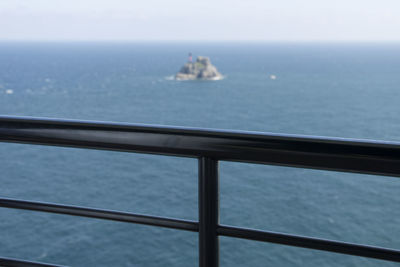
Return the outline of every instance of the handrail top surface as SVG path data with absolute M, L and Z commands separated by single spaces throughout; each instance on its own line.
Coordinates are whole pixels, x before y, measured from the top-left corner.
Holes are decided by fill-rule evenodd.
M 22 143 L 120 151 L 184 157 L 207 157 L 219 160 L 295 167 L 326 170 L 362 173 L 368 174 L 394 176 L 400 177 L 400 142 L 383 141 L 285 134 L 231 130 L 210 129 L 170 126 L 92 121 L 8 116 L 0 116 L 0 142 Z
M 268 132 L 243 130 L 225 129 L 195 127 L 137 123 L 118 122 L 106 121 L 69 119 L 61 118 L 39 117 L 20 116 L 0 115 L 0 124 L 4 122 L 23 123 L 41 124 L 65 126 L 98 128 L 121 131 L 135 131 L 152 132 L 162 134 L 176 134 L 211 137 L 247 139 L 257 139 L 290 141 L 309 142 L 316 143 L 356 145 L 362 146 L 400 148 L 400 141 L 390 141 L 370 139 L 365 139 L 338 137 L 312 135 L 292 134 Z

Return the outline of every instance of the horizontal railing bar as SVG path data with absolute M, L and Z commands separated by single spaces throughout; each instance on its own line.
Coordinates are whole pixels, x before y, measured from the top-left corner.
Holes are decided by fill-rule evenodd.
M 0 257 L 0 266 L 5 267 L 64 267 L 60 265 L 49 264 L 37 262 L 28 261 L 10 258 L 8 258 Z
M 379 141 L 305 136 L 236 131 L 228 131 L 179 127 L 153 126 L 138 124 L 123 124 L 99 122 L 21 117 L 0 116 L 0 141 L 22 143 L 111 150 L 168 155 L 192 157 L 208 157 L 219 160 L 247 162 L 329 170 L 364 173 L 380 175 L 400 176 L 400 143 Z
M 279 244 L 312 249 L 332 252 L 351 255 L 378 259 L 396 262 L 400 262 L 400 250 L 389 249 L 380 247 L 369 246 L 337 241 L 307 237 L 282 233 L 241 228 L 223 225 L 220 225 L 217 230 L 218 234 L 224 236 L 246 239 Z
M 93 218 L 140 224 L 164 227 L 189 231 L 198 232 L 199 227 L 197 222 L 192 221 L 167 218 L 122 212 L 91 208 L 65 205 L 49 203 L 29 201 L 5 198 L 0 198 L 0 207 L 19 209 L 39 211 L 44 212 L 61 214 Z

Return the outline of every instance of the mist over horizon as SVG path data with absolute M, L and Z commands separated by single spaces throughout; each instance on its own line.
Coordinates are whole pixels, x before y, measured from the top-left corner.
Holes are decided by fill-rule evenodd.
M 222 0 L 216 1 L 206 0 L 187 3 L 182 0 L 173 0 L 166 2 L 158 0 L 150 0 L 143 2 L 119 0 L 113 2 L 88 0 L 83 2 L 72 0 L 67 2 L 59 0 L 2 0 L 0 4 L 0 25 L 5 25 L 0 33 L 0 41 L 152 41 L 246 41 L 301 42 L 400 42 L 398 31 L 400 27 L 400 17 L 397 12 L 400 8 L 400 2 L 393 0 L 384 0 L 380 2 L 355 0 L 349 1 L 340 0 L 328 3 L 315 0 L 302 1 L 296 0 L 270 1 L 254 0 L 243 2 Z

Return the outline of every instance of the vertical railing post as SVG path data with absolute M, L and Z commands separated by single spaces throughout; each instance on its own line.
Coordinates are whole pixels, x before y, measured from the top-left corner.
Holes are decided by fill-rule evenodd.
M 199 267 L 219 267 L 219 244 L 217 232 L 217 229 L 219 221 L 219 184 L 218 161 L 207 157 L 201 157 L 199 160 Z

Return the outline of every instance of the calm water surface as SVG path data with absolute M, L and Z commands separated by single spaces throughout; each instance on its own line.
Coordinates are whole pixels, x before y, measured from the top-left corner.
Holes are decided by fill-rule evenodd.
M 98 120 L 245 130 L 400 141 L 400 46 L 395 44 L 352 44 L 174 43 L 101 44 L 91 43 L 1 43 L 0 48 L 0 114 Z M 221 162 L 221 223 L 375 245 L 400 249 L 400 182 L 395 178 L 247 164 Z M 197 160 L 135 154 L 14 144 L 0 144 L 1 174 L 0 196 L 87 206 L 197 220 Z M 145 226 L 16 210 L 0 209 L 0 255 L 74 266 L 197 266 L 197 234 Z M 386 262 L 283 246 L 221 237 L 221 266 L 396 266 Z M 196 55 L 210 56 L 212 61 L 227 78 L 212 82 L 176 81 L 170 79 L 184 62 L 189 51 Z M 277 80 L 271 80 L 269 75 L 277 75 Z

